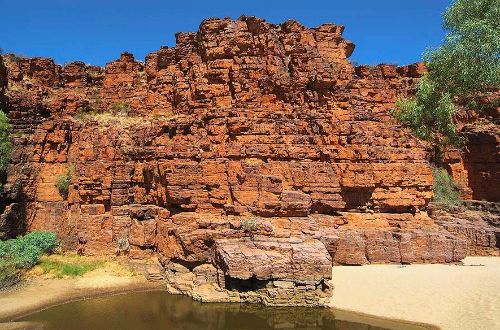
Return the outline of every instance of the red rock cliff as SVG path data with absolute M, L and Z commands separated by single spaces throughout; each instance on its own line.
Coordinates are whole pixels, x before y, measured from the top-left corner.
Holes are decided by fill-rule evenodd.
M 147 56 L 144 64 L 126 52 L 103 68 L 73 62 L 63 67 L 46 58 L 21 59 L 6 57 L 8 88 L 6 92 L 7 110 L 15 129 L 15 152 L 8 178 L 8 207 L 0 223 L 5 237 L 20 231 L 44 228 L 58 232 L 66 248 L 89 254 L 113 254 L 125 244 L 128 255 L 137 258 L 156 253 L 163 258 L 190 265 L 212 263 L 221 269 L 216 260 L 231 258 L 234 243 L 226 241 L 260 237 L 286 250 L 291 241 L 305 245 L 298 250 L 307 253 L 318 239 L 326 249 L 333 262 L 352 264 L 375 262 L 452 262 L 465 257 L 466 241 L 433 222 L 424 211 L 432 197 L 432 177 L 429 162 L 429 147 L 394 122 L 388 112 L 398 97 L 408 92 L 426 69 L 421 64 L 399 67 L 387 65 L 353 67 L 348 59 L 355 46 L 342 37 L 343 27 L 329 23 L 311 30 L 292 20 L 277 26 L 249 16 L 235 21 L 228 19 L 209 19 L 202 22 L 197 33 L 178 33 L 175 48 L 163 47 Z M 73 169 L 68 197 L 62 196 L 55 187 L 57 176 L 66 173 L 69 168 Z M 251 275 L 264 280 L 267 275 L 256 272 Z

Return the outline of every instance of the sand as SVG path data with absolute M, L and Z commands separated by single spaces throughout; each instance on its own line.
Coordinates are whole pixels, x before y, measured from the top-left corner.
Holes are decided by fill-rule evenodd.
M 463 262 L 465 266 L 455 265 L 410 265 L 406 266 L 394 265 L 340 266 L 333 267 L 333 280 L 335 287 L 331 306 L 338 309 L 359 312 L 376 316 L 430 324 L 435 325 L 443 329 L 500 329 L 500 257 L 467 257 Z
M 333 267 L 333 280 L 335 287 L 331 305 L 340 312 L 345 311 L 360 313 L 367 316 L 368 324 L 391 327 L 389 322 L 374 324 L 372 316 L 432 325 L 445 329 L 500 329 L 500 257 L 469 257 L 464 260 L 465 266 L 453 265 L 411 265 L 407 266 L 391 265 L 339 266 Z M 161 285 L 147 281 L 142 275 L 134 276 L 99 269 L 78 278 L 57 279 L 35 276 L 19 288 L 0 293 L 0 322 L 7 322 L 35 311 L 69 301 L 116 293 L 131 291 L 160 289 Z M 23 328 L 27 324 L 13 323 L 0 323 L 0 329 L 12 329 Z M 363 316 L 355 318 L 359 322 Z M 347 320 L 353 314 L 347 314 Z M 400 325 L 393 328 L 400 329 Z

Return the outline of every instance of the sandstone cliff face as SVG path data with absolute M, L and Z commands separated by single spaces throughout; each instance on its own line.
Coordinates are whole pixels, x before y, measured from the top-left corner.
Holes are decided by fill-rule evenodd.
M 347 59 L 355 46 L 342 37 L 343 27 L 328 23 L 312 30 L 292 20 L 277 26 L 249 16 L 235 21 L 228 19 L 203 20 L 197 33 L 178 33 L 175 48 L 164 47 L 148 55 L 144 64 L 126 52 L 103 68 L 73 62 L 62 67 L 45 58 L 18 59 L 6 56 L 7 72 L 0 70 L 0 82 L 8 80 L 8 88 L 4 92 L 9 116 L 15 128 L 15 153 L 8 174 L 7 210 L 0 220 L 0 232 L 5 237 L 24 230 L 47 229 L 58 232 L 65 248 L 87 254 L 127 253 L 132 259 L 158 254 L 168 269 L 173 261 L 192 270 L 206 264 L 213 264 L 209 277 L 227 288 L 225 278 L 270 280 L 260 263 L 262 255 L 254 240 L 283 251 L 299 249 L 303 259 L 317 260 L 348 264 L 362 264 L 372 262 L 456 262 L 465 256 L 466 240 L 448 232 L 429 218 L 425 210 L 432 197 L 430 148 L 394 122 L 388 112 L 399 95 L 407 93 L 426 70 L 422 64 L 399 67 L 388 65 L 353 67 Z M 331 292 L 326 284 L 323 269 L 315 267 L 295 274 L 286 267 L 281 280 L 295 283 L 265 284 L 275 289 Z M 68 197 L 62 197 L 55 187 L 57 176 L 65 173 L 73 169 Z M 237 263 L 247 259 L 249 270 L 236 276 Z M 312 276 L 307 290 L 295 284 L 303 276 Z M 243 257 L 233 251 L 241 241 L 248 253 Z M 239 302 L 258 298 L 238 296 Z M 302 264 L 287 259 L 276 263 Z

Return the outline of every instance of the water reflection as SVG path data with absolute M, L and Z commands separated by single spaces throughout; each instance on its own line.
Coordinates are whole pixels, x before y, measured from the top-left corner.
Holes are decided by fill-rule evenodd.
M 360 323 L 338 320 L 330 309 L 325 308 L 267 307 L 257 305 L 239 304 L 215 304 L 201 303 L 194 301 L 188 297 L 171 295 L 164 292 L 138 292 L 69 303 L 51 308 L 31 315 L 20 320 L 42 322 L 44 329 L 169 329 L 189 330 L 210 329 L 216 330 L 237 329 L 310 329 L 368 330 L 385 329 Z

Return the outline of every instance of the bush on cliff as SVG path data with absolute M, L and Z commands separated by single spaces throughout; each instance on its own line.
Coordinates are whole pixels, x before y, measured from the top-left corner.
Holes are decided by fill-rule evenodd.
M 259 220 L 259 218 L 255 217 L 251 216 L 253 217 L 248 217 L 241 220 L 240 222 L 240 226 L 243 231 L 248 233 L 252 233 L 256 231 L 260 228 L 261 224 Z
M 11 126 L 9 122 L 8 118 L 4 112 L 0 108 L 0 178 L 2 177 L 2 173 L 6 170 L 8 162 L 10 161 L 12 146 L 10 139 Z M 0 184 L 0 197 L 1 199 L 3 189 L 1 181 Z
M 435 142 L 441 145 L 450 145 L 459 146 L 461 141 L 454 123 L 454 116 L 455 110 L 450 93 L 437 93 L 437 87 L 435 83 L 430 80 L 428 76 L 424 76 L 419 83 L 415 98 L 399 100 L 396 103 L 396 110 L 394 113 L 395 118 L 406 126 L 410 127 L 416 136 L 421 139 Z
M 128 116 L 130 113 L 131 112 L 131 108 L 129 104 L 124 102 L 118 102 L 112 105 L 111 112 L 113 115 L 122 116 Z
M 445 169 L 439 168 L 433 168 L 433 172 L 434 184 L 433 188 L 434 190 L 434 201 L 443 207 L 447 209 L 451 208 L 459 203 L 459 193 L 458 188 L 456 184 L 452 178 Z
M 73 168 L 69 166 L 66 173 L 61 175 L 57 176 L 55 184 L 57 188 L 60 195 L 65 199 L 68 197 L 69 189 L 73 172 Z
M 30 233 L 24 236 L 20 236 L 14 239 L 4 241 L 0 241 L 0 288 L 7 287 L 18 282 L 21 277 L 23 272 L 37 264 L 41 256 L 45 253 L 51 253 L 56 249 L 59 244 L 55 233 L 40 231 Z
M 11 126 L 9 122 L 8 118 L 4 112 L 0 109 L 0 170 L 5 170 L 6 167 L 10 159 L 12 145 L 10 139 Z
M 500 7 L 497 0 L 456 0 L 446 11 L 443 16 L 444 20 L 443 26 L 447 33 L 444 43 L 436 49 L 428 51 L 423 55 L 430 72 L 418 83 L 415 97 L 398 101 L 394 113 L 396 118 L 405 125 L 411 128 L 418 137 L 433 142 L 439 147 L 451 145 L 459 146 L 462 142 L 457 133 L 456 122 L 456 108 L 453 103 L 479 110 L 485 106 L 480 103 L 481 96 L 490 91 L 499 89 L 500 83 L 500 30 L 498 26 L 498 17 L 500 17 Z M 498 102 L 494 102 L 489 106 L 496 107 Z

